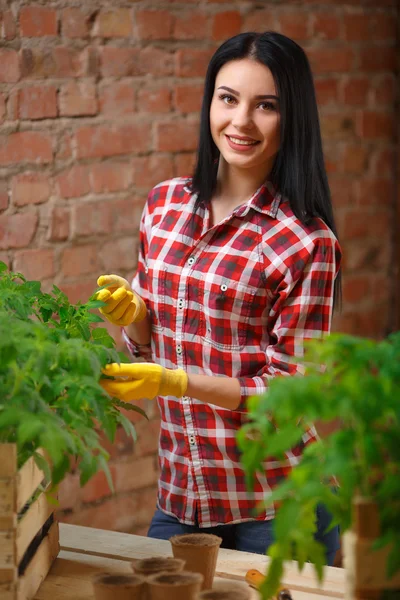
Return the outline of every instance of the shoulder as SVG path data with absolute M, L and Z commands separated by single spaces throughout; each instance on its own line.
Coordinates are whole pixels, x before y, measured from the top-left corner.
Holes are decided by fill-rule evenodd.
M 279 262 L 283 270 L 288 269 L 294 278 L 299 277 L 299 272 L 304 270 L 307 264 L 315 262 L 324 262 L 333 266 L 336 271 L 339 267 L 341 256 L 341 251 L 339 243 L 335 235 L 326 223 L 321 218 L 316 217 L 306 224 L 301 221 L 292 211 L 288 202 L 283 201 L 278 209 L 274 225 L 265 231 L 263 237 L 263 250 L 265 255 L 273 252 L 275 261 Z
M 166 203 L 180 201 L 189 191 L 187 187 L 190 182 L 190 178 L 186 177 L 178 177 L 166 180 L 159 183 L 153 187 L 148 196 L 148 203 L 149 211 L 151 212 L 158 207 L 165 206 Z

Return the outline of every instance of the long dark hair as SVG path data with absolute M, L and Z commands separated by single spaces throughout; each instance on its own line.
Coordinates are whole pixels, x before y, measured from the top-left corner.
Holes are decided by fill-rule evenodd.
M 301 47 L 287 36 L 274 32 L 257 33 L 249 31 L 230 38 L 219 47 L 212 57 L 207 70 L 201 114 L 200 133 L 196 164 L 190 188 L 197 194 L 195 213 L 201 203 L 209 204 L 216 189 L 219 151 L 212 138 L 210 127 L 210 107 L 214 92 L 216 76 L 223 65 L 229 61 L 247 58 L 251 58 L 265 65 L 272 73 L 279 98 L 280 116 L 280 146 L 269 179 L 281 195 L 287 198 L 294 213 L 301 222 L 306 224 L 316 217 L 320 217 L 337 236 L 327 176 L 324 161 L 317 105 L 313 77 L 307 56 Z M 341 274 L 339 273 L 335 283 L 334 302 L 341 300 Z

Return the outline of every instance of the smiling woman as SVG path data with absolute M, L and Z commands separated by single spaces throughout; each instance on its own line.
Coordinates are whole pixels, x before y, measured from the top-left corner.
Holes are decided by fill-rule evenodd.
M 112 287 L 99 293 L 106 304 L 101 311 L 112 322 L 124 325 L 124 337 L 132 353 L 156 364 L 133 364 L 122 370 L 115 366 L 110 367 L 116 380 L 102 383 L 110 393 L 126 400 L 157 396 L 161 417 L 159 452 L 160 475 L 158 505 L 148 536 L 167 539 L 176 534 L 200 531 L 218 534 L 223 539 L 222 546 L 264 554 L 273 540 L 274 508 L 256 515 L 255 507 L 300 462 L 304 447 L 316 439 L 314 427 L 304 430 L 301 442 L 280 460 L 270 455 L 255 477 L 254 490 L 247 491 L 236 436 L 246 418 L 248 397 L 265 393 L 273 377 L 301 375 L 304 341 L 329 333 L 341 253 L 337 238 L 323 156 L 313 81 L 307 57 L 297 44 L 279 33 L 244 33 L 228 40 L 214 53 L 207 72 L 201 116 L 198 161 L 193 176 L 161 182 L 151 191 L 142 217 L 138 266 L 132 285 L 112 274 L 99 281 Z M 337 547 L 337 527 L 326 532 L 330 517 L 322 505 L 316 513 L 316 538 L 325 544 L 327 561 L 331 563 Z

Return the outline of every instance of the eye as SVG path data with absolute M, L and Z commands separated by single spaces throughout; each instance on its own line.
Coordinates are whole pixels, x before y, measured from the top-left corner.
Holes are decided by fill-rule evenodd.
M 259 107 L 263 110 L 268 111 L 275 111 L 277 110 L 277 106 L 272 102 L 266 101 L 261 103 L 257 106 Z
M 235 104 L 236 103 L 236 99 L 232 96 L 228 94 L 221 94 L 219 97 L 224 103 L 230 106 Z

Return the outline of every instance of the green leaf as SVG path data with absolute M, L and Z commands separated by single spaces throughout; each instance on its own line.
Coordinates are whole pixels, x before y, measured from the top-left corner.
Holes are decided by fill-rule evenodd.
M 112 348 L 114 347 L 115 343 L 113 339 L 105 328 L 97 328 L 92 330 L 92 338 L 94 343 L 104 345 L 105 347 Z
M 150 420 L 149 419 L 144 410 L 138 406 L 134 404 L 125 402 L 120 400 L 116 398 L 113 398 L 113 404 L 128 411 L 132 411 L 136 412 L 140 414 L 148 420 Z

